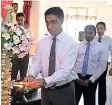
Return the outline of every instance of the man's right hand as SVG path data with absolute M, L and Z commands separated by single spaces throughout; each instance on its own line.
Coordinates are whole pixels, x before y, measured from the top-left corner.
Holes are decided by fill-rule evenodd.
M 36 79 L 34 77 L 33 75 L 30 75 L 24 78 L 24 82 L 30 82 Z

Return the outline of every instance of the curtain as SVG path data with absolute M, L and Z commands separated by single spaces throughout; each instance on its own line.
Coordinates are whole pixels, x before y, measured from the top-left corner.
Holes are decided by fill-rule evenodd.
M 7 11 L 4 7 L 7 5 L 12 5 L 13 0 L 8 1 L 6 0 L 2 0 L 1 3 L 1 16 L 4 20 L 5 19 L 7 12 Z
M 32 6 L 32 1 L 24 1 L 23 10 L 23 12 L 25 16 L 25 24 L 29 25 L 30 15 L 30 9 Z

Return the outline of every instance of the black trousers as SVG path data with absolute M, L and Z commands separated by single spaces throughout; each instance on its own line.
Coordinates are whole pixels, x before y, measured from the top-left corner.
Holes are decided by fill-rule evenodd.
M 74 82 L 73 82 L 68 86 L 63 88 L 55 89 L 48 90 L 44 89 L 41 90 L 41 105 L 76 105 L 75 102 L 76 104 L 75 99 L 75 91 L 74 87 L 75 89 Z
M 28 53 L 25 57 L 21 58 L 14 57 L 12 60 L 12 67 L 11 76 L 11 80 L 17 80 L 17 76 L 19 69 L 20 71 L 20 80 L 23 80 L 26 75 L 28 67 L 29 61 L 29 55 Z
M 105 72 L 99 77 L 98 82 L 99 82 L 98 89 L 98 99 L 99 105 L 105 105 L 107 96 L 106 95 L 106 77 L 108 69 L 108 65 L 107 63 L 107 67 Z
M 81 97 L 83 93 L 84 101 L 84 105 L 95 105 L 95 97 L 96 93 L 95 95 L 98 81 L 95 82 L 90 84 L 87 86 L 83 86 L 79 84 L 79 83 L 75 81 L 75 86 L 76 100 L 76 105 L 78 105 Z M 88 79 L 92 76 L 88 75 L 85 77 L 84 78 L 84 79 Z M 79 78 L 82 79 L 81 75 L 79 73 Z

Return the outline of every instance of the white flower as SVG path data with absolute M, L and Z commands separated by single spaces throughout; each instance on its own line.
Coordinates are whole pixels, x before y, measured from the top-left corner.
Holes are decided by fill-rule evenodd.
M 21 44 L 19 44 L 19 47 L 20 51 L 25 51 L 25 46 Z
M 17 47 L 13 47 L 12 50 L 13 50 L 13 54 L 19 54 L 20 52 L 19 48 Z
M 7 48 L 8 44 L 9 43 L 4 43 L 4 48 Z
M 4 43 L 4 48 L 8 50 L 11 50 L 12 48 L 12 43 Z
M 2 37 L 3 37 L 7 40 L 10 39 L 10 35 L 7 33 L 3 34 Z
M 8 23 L 7 26 L 11 26 L 12 28 L 13 24 L 12 23 Z
M 32 33 L 28 32 L 27 31 L 26 36 L 28 39 L 32 38 L 31 34 Z
M 18 27 L 16 30 L 16 34 L 19 36 L 21 36 L 22 32 Z
M 1 32 L 7 33 L 7 29 L 4 27 L 2 27 L 1 30 Z
M 21 42 L 19 37 L 15 35 L 13 36 L 14 44 L 17 44 Z
M 22 26 L 19 27 L 24 30 L 24 27 Z
M 13 31 L 16 32 L 16 26 L 12 26 L 9 30 L 9 31 Z

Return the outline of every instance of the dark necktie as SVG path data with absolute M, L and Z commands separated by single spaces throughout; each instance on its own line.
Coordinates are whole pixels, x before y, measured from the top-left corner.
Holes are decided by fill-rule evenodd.
M 55 62 L 56 62 L 55 58 L 55 54 L 56 42 L 56 38 L 54 36 L 53 41 L 51 48 L 49 60 L 49 76 L 51 76 L 55 71 Z
M 102 43 L 101 42 L 101 36 L 99 36 L 98 42 Z

